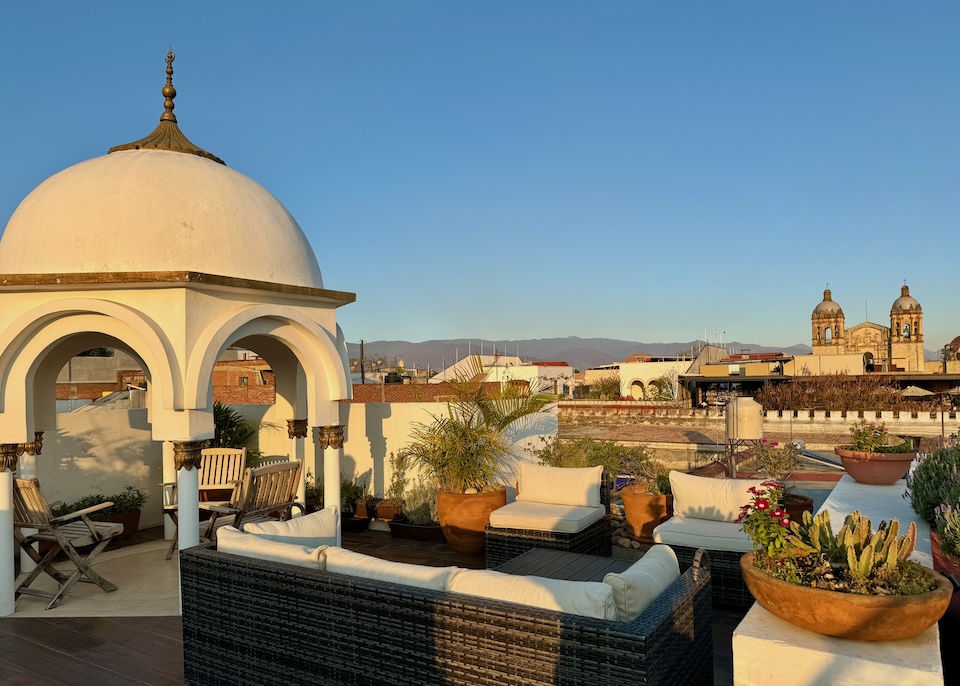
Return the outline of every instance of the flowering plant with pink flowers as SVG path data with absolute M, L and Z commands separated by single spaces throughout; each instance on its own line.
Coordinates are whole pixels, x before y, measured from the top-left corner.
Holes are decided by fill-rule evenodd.
M 786 543 L 790 528 L 791 521 L 786 511 L 782 506 L 783 486 L 775 480 L 763 481 L 760 487 L 752 487 L 748 489 L 752 500 L 741 508 L 741 513 L 736 521 L 742 524 L 741 530 L 748 534 L 755 550 L 758 554 L 779 555 L 787 552 Z

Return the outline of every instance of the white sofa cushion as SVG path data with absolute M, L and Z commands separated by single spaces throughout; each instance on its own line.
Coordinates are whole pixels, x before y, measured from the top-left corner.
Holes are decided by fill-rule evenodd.
M 217 531 L 217 551 L 252 558 L 284 563 L 296 566 L 323 570 L 322 554 L 326 546 L 306 546 L 290 543 L 273 541 L 253 534 L 243 532 L 228 524 Z
M 338 511 L 331 508 L 283 521 L 268 521 L 256 523 L 248 523 L 242 526 L 244 531 L 274 541 L 291 543 L 311 547 L 326 545 L 330 546 L 337 545 L 336 530 Z
M 617 614 L 612 587 L 602 582 L 557 580 L 533 576 L 512 575 L 490 570 L 461 570 L 451 581 L 449 590 L 468 595 L 510 602 L 577 615 L 617 621 Z
M 568 533 L 578 533 L 605 516 L 604 506 L 592 507 L 579 507 L 517 500 L 492 512 L 489 520 L 492 527 Z
M 742 525 L 734 522 L 722 522 L 674 515 L 673 517 L 657 526 L 653 533 L 653 540 L 658 543 L 711 550 L 717 550 L 741 552 L 750 552 L 753 548 L 750 540 L 746 533 L 740 530 Z
M 636 562 L 624 572 L 606 574 L 603 581 L 612 587 L 619 621 L 632 621 L 645 609 L 680 576 L 679 564 L 676 555 L 672 549 L 665 545 L 654 545 Z
M 673 470 L 669 475 L 673 498 L 674 516 L 678 516 L 718 521 L 733 522 L 740 516 L 741 507 L 749 503 L 751 498 L 747 490 L 751 487 L 759 487 L 764 480 L 746 479 L 714 478 L 696 476 Z
M 587 468 L 562 468 L 537 465 L 529 463 L 521 463 L 519 467 L 517 500 L 564 505 L 588 507 L 600 507 L 600 496 L 599 491 L 602 474 L 602 466 Z
M 363 578 L 402 584 L 430 590 L 443 591 L 447 590 L 450 578 L 461 570 L 457 566 L 435 567 L 389 561 L 332 546 L 325 549 L 324 554 L 326 571 Z

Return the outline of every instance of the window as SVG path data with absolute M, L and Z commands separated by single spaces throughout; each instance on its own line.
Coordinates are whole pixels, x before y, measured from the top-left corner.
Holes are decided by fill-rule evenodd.
M 241 376 L 243 377 L 240 377 L 240 385 L 244 386 L 248 386 L 249 384 L 249 377 L 245 376 Z

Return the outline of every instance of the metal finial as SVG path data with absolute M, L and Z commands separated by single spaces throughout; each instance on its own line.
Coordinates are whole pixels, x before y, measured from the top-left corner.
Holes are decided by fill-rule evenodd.
M 164 104 L 165 112 L 161 115 L 159 124 L 153 132 L 144 138 L 131 143 L 115 146 L 109 149 L 110 153 L 128 150 L 152 149 L 173 151 L 195 155 L 223 164 L 223 160 L 216 156 L 198 147 L 188 140 L 178 127 L 177 118 L 173 113 L 176 90 L 172 84 L 173 64 L 175 57 L 171 47 L 168 51 L 166 59 L 166 67 L 167 81 L 161 92 L 165 99 Z
M 176 96 L 176 90 L 172 83 L 172 76 L 174 72 L 172 64 L 175 59 L 175 55 L 172 51 L 172 46 L 166 58 L 166 73 L 167 75 L 166 84 L 161 91 L 165 98 L 164 105 L 165 111 L 160 118 L 161 121 L 168 121 L 177 122 L 177 119 L 173 112 L 175 106 L 173 101 Z

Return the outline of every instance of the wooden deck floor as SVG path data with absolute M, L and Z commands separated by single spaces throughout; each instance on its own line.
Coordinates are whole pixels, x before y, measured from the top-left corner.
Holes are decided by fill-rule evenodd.
M 25 686 L 76 685 L 106 686 L 130 684 L 160 686 L 182 684 L 183 679 L 181 622 L 179 617 L 120 617 L 116 618 L 0 619 L 0 686 Z M 388 533 L 367 532 L 360 534 L 344 533 L 344 547 L 395 561 L 483 568 L 483 556 L 465 556 L 455 553 L 446 545 L 404 541 L 391 538 Z M 742 618 L 743 612 L 714 609 L 714 674 L 716 686 L 729 686 L 733 683 L 731 633 Z M 942 645 L 954 647 L 943 651 L 949 655 L 960 642 L 960 630 L 953 624 L 941 623 Z M 945 663 L 948 684 L 960 682 L 960 671 L 955 664 Z M 142 533 L 155 538 L 156 534 Z

